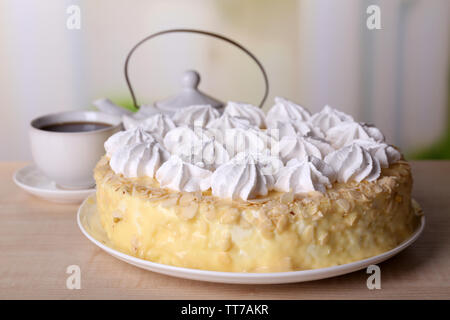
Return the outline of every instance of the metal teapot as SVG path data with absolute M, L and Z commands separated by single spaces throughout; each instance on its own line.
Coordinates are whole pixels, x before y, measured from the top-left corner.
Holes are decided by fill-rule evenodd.
M 108 113 L 119 115 L 126 115 L 131 116 L 136 119 L 142 119 L 157 113 L 161 113 L 172 114 L 179 109 L 193 105 L 210 105 L 220 111 L 224 109 L 224 103 L 219 100 L 208 95 L 199 90 L 198 87 L 201 78 L 198 72 L 194 70 L 188 70 L 183 73 L 181 80 L 181 91 L 176 95 L 160 101 L 155 102 L 153 105 L 138 105 L 136 96 L 131 84 L 128 72 L 128 67 L 130 59 L 135 50 L 145 42 L 159 36 L 171 33 L 194 33 L 213 37 L 224 41 L 231 44 L 245 52 L 257 65 L 261 71 L 264 79 L 265 87 L 264 95 L 259 105 L 261 109 L 268 95 L 269 87 L 268 78 L 265 69 L 256 57 L 248 50 L 237 42 L 226 37 L 218 34 L 206 31 L 191 29 L 172 29 L 162 31 L 149 35 L 136 44 L 130 51 L 126 57 L 124 69 L 126 83 L 129 89 L 134 106 L 138 111 L 134 113 L 115 104 L 108 99 L 98 99 L 92 103 L 101 111 Z

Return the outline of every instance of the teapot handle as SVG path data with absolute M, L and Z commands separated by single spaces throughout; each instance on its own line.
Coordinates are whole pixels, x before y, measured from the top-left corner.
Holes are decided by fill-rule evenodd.
M 130 92 L 133 102 L 135 108 L 139 109 L 135 94 L 130 81 L 128 73 L 128 65 L 131 57 L 134 52 L 140 45 L 149 40 L 158 36 L 170 33 L 195 33 L 213 37 L 222 40 L 231 44 L 242 50 L 244 52 L 256 63 L 262 73 L 264 80 L 265 86 L 265 90 L 264 95 L 259 105 L 260 109 L 264 103 L 267 98 L 269 90 L 269 84 L 267 75 L 265 69 L 255 55 L 248 50 L 240 44 L 235 41 L 228 38 L 219 34 L 213 33 L 211 32 L 193 29 L 169 29 L 152 34 L 146 37 L 139 42 L 131 49 L 126 58 L 125 63 L 124 70 L 126 82 Z

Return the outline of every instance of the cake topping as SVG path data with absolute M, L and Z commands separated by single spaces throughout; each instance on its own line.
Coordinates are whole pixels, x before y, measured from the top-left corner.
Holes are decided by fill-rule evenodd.
M 171 130 L 165 135 L 164 140 L 164 147 L 171 152 L 175 152 L 175 150 L 183 145 L 188 144 L 190 145 L 195 144 L 201 144 L 202 142 L 210 140 L 211 138 L 210 134 L 204 129 L 200 127 L 181 126 Z
M 135 143 L 139 143 L 149 141 L 155 141 L 153 135 L 145 131 L 141 127 L 137 127 L 130 130 L 122 131 L 117 133 L 113 135 L 105 142 L 104 146 L 108 156 L 112 156 L 115 152 L 115 151 L 124 146 Z
M 326 133 L 326 138 L 336 149 L 341 148 L 348 145 L 353 143 L 353 141 L 359 139 L 364 140 L 368 140 L 376 142 L 384 142 L 384 137 L 380 130 L 374 126 L 360 123 L 356 122 L 345 122 L 337 125 L 329 129 Z
M 325 162 L 331 166 L 335 171 L 337 175 L 337 180 L 340 182 L 347 182 L 351 180 L 359 182 L 363 180 L 372 181 L 376 180 L 380 175 L 381 170 L 379 161 L 370 152 L 366 150 L 358 144 L 352 144 L 329 154 L 325 157 Z
M 318 128 L 313 126 L 309 123 L 305 121 L 288 119 L 286 120 L 277 120 L 269 121 L 268 127 L 268 131 L 273 134 L 273 130 L 278 130 L 279 139 L 285 136 L 295 136 L 298 134 L 305 136 L 307 135 L 320 138 L 324 138 L 325 136 L 323 132 Z
M 201 163 L 200 166 L 209 169 L 214 169 L 219 165 L 229 160 L 229 154 L 226 148 L 216 138 L 211 131 L 198 127 L 192 127 L 179 127 L 172 130 L 164 137 L 164 145 L 171 153 L 177 155 L 187 162 L 194 164 Z
M 127 144 L 121 147 L 114 152 L 111 158 L 110 163 L 112 170 L 116 173 L 122 174 L 127 177 L 140 177 L 145 176 L 154 177 L 156 171 L 170 156 L 168 152 L 156 141 L 146 141 L 144 142 Z
M 297 126 L 294 122 L 290 120 L 289 121 L 273 120 L 275 121 L 270 121 L 268 124 L 267 132 L 275 138 L 277 139 L 281 138 L 285 136 L 296 136 L 299 132 Z M 305 125 L 304 131 L 306 131 L 306 133 L 300 133 L 303 135 L 309 132 L 309 126 Z
M 233 102 L 228 102 L 225 108 L 224 113 L 230 116 L 236 117 L 240 117 L 248 119 L 252 125 L 256 126 L 260 128 L 266 128 L 265 116 L 264 112 L 259 108 L 250 104 Z
M 124 127 L 126 130 L 138 127 L 142 128 L 143 130 L 152 134 L 161 142 L 167 132 L 176 127 L 174 123 L 170 117 L 161 113 L 159 113 L 142 120 L 138 120 L 126 115 L 122 117 Z
M 310 117 L 310 112 L 306 109 L 286 99 L 279 97 L 275 97 L 275 105 L 268 111 L 267 116 L 267 120 L 268 126 L 272 121 L 279 120 L 283 121 L 290 120 L 308 121 Z
M 298 135 L 294 136 L 286 136 L 282 137 L 273 150 L 277 150 L 282 161 L 285 163 L 292 159 L 307 160 L 309 156 L 314 156 L 317 158 L 322 159 L 328 154 L 334 151 L 334 148 L 324 140 L 316 138 L 305 136 Z
M 212 121 L 220 117 L 219 111 L 209 105 L 195 105 L 183 108 L 175 112 L 172 119 L 177 125 L 187 125 L 204 127 L 208 125 Z
M 256 128 L 240 129 L 242 128 L 236 128 L 230 129 L 225 131 L 223 137 L 215 136 L 219 140 L 223 139 L 224 144 L 230 155 L 234 156 L 235 155 L 241 152 L 254 153 L 262 152 L 266 150 L 270 150 L 271 146 L 275 144 L 277 140 L 265 132 Z
M 276 176 L 279 170 L 284 166 L 282 161 L 280 160 L 278 156 L 273 156 L 268 149 L 262 152 L 240 152 L 234 157 L 234 161 L 240 161 L 244 164 L 249 156 L 254 161 L 259 165 L 261 169 L 263 174 L 266 175 Z
M 222 198 L 241 199 L 245 200 L 254 198 L 258 196 L 265 196 L 272 189 L 275 182 L 274 173 L 271 172 L 276 165 L 268 165 L 267 158 L 263 155 L 241 153 L 237 155 L 228 162 L 218 167 L 211 177 L 211 184 L 212 194 Z
M 228 129 L 238 128 L 245 129 L 249 128 L 253 126 L 249 120 L 243 117 L 234 116 L 230 116 L 229 114 L 224 113 L 221 117 L 217 119 L 210 122 L 207 126 L 208 129 L 215 129 L 219 130 L 223 132 Z
M 397 162 L 402 158 L 401 154 L 398 150 L 391 146 L 385 143 L 380 143 L 369 140 L 354 140 L 353 143 L 357 144 L 370 152 L 374 157 L 378 159 L 382 168 L 387 168 L 391 164 Z
M 343 112 L 337 110 L 326 105 L 321 111 L 311 116 L 310 121 L 313 125 L 319 128 L 324 132 L 333 127 L 343 122 L 354 122 L 353 117 Z
M 298 193 L 312 191 L 322 191 L 336 180 L 340 182 L 355 181 L 375 181 L 380 175 L 381 168 L 385 168 L 401 159 L 401 152 L 384 142 L 384 137 L 380 130 L 371 125 L 355 122 L 351 116 L 327 106 L 317 113 L 310 116 L 309 111 L 286 99 L 277 97 L 266 118 L 260 109 L 250 104 L 229 102 L 222 115 L 209 105 L 196 105 L 181 109 L 172 116 L 158 114 L 141 121 L 125 116 L 124 121 L 128 130 L 115 134 L 104 143 L 112 170 L 127 177 L 156 176 L 162 187 L 180 191 L 203 191 L 211 188 L 213 195 L 220 197 L 250 199 L 267 194 L 276 185 L 277 190 Z
M 294 194 L 305 193 L 315 191 L 325 192 L 327 187 L 330 187 L 335 178 L 335 172 L 330 166 L 323 161 L 315 157 L 311 156 L 306 159 L 299 160 L 297 159 L 293 159 L 288 162 L 286 166 L 279 171 L 277 180 L 275 186 L 275 190 L 286 192 L 293 192 Z
M 211 184 L 211 171 L 202 168 L 196 165 L 186 162 L 180 157 L 176 155 L 172 155 L 168 161 L 167 161 L 160 167 L 156 173 L 156 180 L 160 183 L 161 187 L 179 191 L 189 192 L 204 191 L 210 188 Z
M 181 144 L 177 147 L 173 149 L 172 154 L 177 155 L 185 161 L 190 163 L 195 164 L 201 167 L 209 170 L 213 170 L 230 159 L 229 153 L 221 143 L 214 139 L 207 139 L 203 140 L 192 140 L 187 143 Z

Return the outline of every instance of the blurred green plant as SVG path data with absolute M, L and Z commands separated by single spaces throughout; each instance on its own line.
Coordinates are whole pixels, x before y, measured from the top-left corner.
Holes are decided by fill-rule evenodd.
M 442 137 L 438 139 L 435 143 L 427 147 L 422 149 L 416 150 L 406 155 L 408 159 L 418 160 L 439 159 L 450 159 L 450 99 L 449 95 L 450 91 L 450 77 L 448 77 L 447 84 L 448 89 L 447 92 L 447 128 L 445 132 Z
M 420 150 L 414 151 L 406 155 L 407 159 L 418 160 L 441 159 L 450 159 L 450 129 L 447 129 L 445 135 L 438 140 L 430 146 Z
M 111 100 L 111 101 L 120 106 L 124 108 L 133 112 L 136 112 L 138 109 L 134 107 L 134 105 L 131 99 L 129 98 L 120 97 L 112 99 Z

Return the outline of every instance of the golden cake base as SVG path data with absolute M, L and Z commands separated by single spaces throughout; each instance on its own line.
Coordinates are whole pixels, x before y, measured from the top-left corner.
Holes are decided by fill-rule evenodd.
M 420 210 L 414 206 L 411 200 L 412 181 L 409 164 L 403 161 L 383 170 L 382 175 L 376 182 L 348 183 L 336 183 L 324 195 L 315 192 L 299 197 L 289 193 L 272 192 L 266 197 L 249 201 L 234 201 L 216 198 L 207 193 L 179 193 L 161 189 L 155 180 L 148 178 L 129 179 L 114 173 L 109 166 L 108 159 L 104 156 L 95 169 L 95 177 L 97 184 L 97 206 L 103 228 L 112 244 L 120 251 L 144 259 L 163 264 L 207 270 L 239 272 L 276 272 L 322 268 L 361 260 L 390 250 L 411 236 L 419 223 Z

